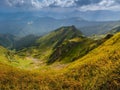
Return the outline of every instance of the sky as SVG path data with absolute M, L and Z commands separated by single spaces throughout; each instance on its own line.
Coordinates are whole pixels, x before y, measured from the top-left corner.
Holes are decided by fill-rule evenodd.
M 60 7 L 62 11 L 63 9 L 63 8 L 67 10 L 69 7 L 72 10 L 87 11 L 105 10 L 119 11 L 120 9 L 119 10 L 120 6 L 120 0 L 0 0 L 0 6 L 2 9 L 7 8 L 15 9 L 26 10 L 41 10 L 46 8 L 50 8 L 51 10 L 60 9 Z M 57 13 L 57 10 L 56 11 Z
M 14 12 L 18 11 L 16 12 L 26 11 L 24 12 L 31 11 L 43 12 L 58 13 L 64 13 L 62 14 L 67 13 L 74 12 L 76 11 L 81 13 L 82 12 L 84 13 L 89 12 L 93 13 L 94 12 L 101 11 L 105 12 L 103 11 L 115 12 L 120 13 L 120 0 L 0 0 L 0 12 Z

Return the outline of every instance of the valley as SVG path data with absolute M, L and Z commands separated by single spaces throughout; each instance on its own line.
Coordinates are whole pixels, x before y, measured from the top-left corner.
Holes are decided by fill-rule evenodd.
M 120 90 L 120 0 L 0 0 L 0 90 Z
M 7 13 L 7 14 L 11 14 L 8 16 L 7 17 L 6 13 L 3 13 L 3 16 L 1 13 L 0 16 L 2 19 L 2 20 L 0 19 L 0 32 L 3 34 L 8 33 L 13 35 L 19 37 L 19 38 L 24 37 L 31 34 L 33 35 L 37 35 L 39 36 L 44 35 L 60 27 L 65 26 L 70 26 L 74 25 L 77 29 L 80 29 L 84 35 L 89 36 L 93 35 L 94 34 L 103 34 L 118 26 L 119 26 L 120 22 L 119 20 L 113 21 L 101 21 L 87 20 L 81 17 L 73 16 L 74 17 L 69 17 L 61 19 L 50 16 L 40 16 L 39 14 L 21 12 L 22 13 Z M 89 27 L 89 31 L 88 29 Z
M 114 29 L 109 32 L 105 34 L 101 38 L 97 39 L 90 38 L 83 35 L 81 31 L 79 30 L 74 26 L 65 26 L 57 29 L 45 35 L 38 37 L 39 36 L 35 37 L 33 35 L 30 39 L 30 36 L 22 38 L 22 39 L 17 41 L 17 46 L 20 45 L 19 48 L 14 47 L 10 48 L 7 48 L 11 46 L 1 46 L 0 49 L 0 89 L 3 90 L 35 90 L 33 89 L 40 90 L 94 90 L 119 90 L 120 88 L 120 84 L 119 80 L 120 72 L 119 67 L 120 67 L 119 44 L 120 38 L 119 27 Z M 110 33 L 114 31 L 114 33 Z M 0 43 L 3 45 L 5 44 Z M 5 39 L 7 38 L 2 38 Z

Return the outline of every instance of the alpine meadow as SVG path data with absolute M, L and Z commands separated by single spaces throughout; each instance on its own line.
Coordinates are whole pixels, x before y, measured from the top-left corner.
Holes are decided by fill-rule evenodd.
M 120 0 L 0 0 L 0 90 L 120 90 L 120 9 Z

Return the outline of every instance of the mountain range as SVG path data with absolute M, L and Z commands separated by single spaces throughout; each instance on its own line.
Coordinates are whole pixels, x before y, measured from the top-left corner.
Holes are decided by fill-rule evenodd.
M 12 49 L 12 50 L 4 48 L 3 46 L 0 46 L 0 89 L 8 89 L 12 90 L 14 89 L 21 90 L 19 89 L 30 90 L 36 89 L 41 90 L 54 90 L 58 89 L 63 90 L 113 90 L 119 90 L 120 88 L 119 78 L 120 72 L 120 68 L 119 70 L 120 64 L 119 47 L 120 38 L 119 27 L 113 29 L 109 32 L 103 37 L 97 40 L 87 37 L 79 30 L 74 26 L 63 26 L 49 33 L 39 37 L 30 36 L 23 38 L 17 42 L 17 46 L 22 43 L 23 43 L 24 44 L 19 46 L 19 49 L 15 50 L 13 50 L 17 48 Z M 25 43 L 26 45 L 27 41 L 26 40 L 31 41 L 32 43 L 24 46 Z M 114 29 L 117 33 L 111 33 Z M 35 38 L 31 40 L 32 39 L 29 37 L 31 37 Z M 5 39 L 7 39 L 7 35 Z M 26 85 L 29 84 L 28 86 Z
M 77 27 L 76 28 L 80 29 L 84 35 L 88 35 L 90 36 L 94 34 L 101 34 L 105 33 L 110 30 L 114 27 L 114 28 L 120 24 L 120 22 L 118 21 L 89 21 L 84 19 L 80 17 L 70 17 L 62 19 L 58 19 L 51 17 L 45 17 L 29 13 L 19 13 L 9 14 L 9 17 L 5 12 L 5 14 L 3 13 L 1 14 L 0 15 L 1 19 L 0 20 L 0 32 L 1 34 L 5 34 L 8 33 L 21 38 L 21 37 L 25 37 L 24 36 L 32 34 L 40 36 L 41 35 L 43 35 L 62 26 L 69 26 L 73 25 Z M 88 29 L 89 27 L 89 31 Z
M 0 90 L 120 90 L 120 0 L 0 0 Z

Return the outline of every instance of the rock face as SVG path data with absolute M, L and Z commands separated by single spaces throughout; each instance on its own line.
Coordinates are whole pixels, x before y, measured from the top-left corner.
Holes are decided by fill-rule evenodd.
M 67 41 L 66 41 L 59 46 L 55 49 L 54 48 L 54 52 L 50 55 L 48 62 L 48 63 L 52 63 L 56 61 L 61 61 L 65 62 L 65 63 L 74 61 L 78 58 L 82 57 L 83 56 L 93 49 L 98 46 L 98 43 L 96 41 L 89 39 L 85 37 L 81 37 L 83 36 L 75 38 L 74 38 Z
M 67 42 L 67 44 L 65 46 L 64 44 L 57 47 L 54 52 L 53 52 L 49 58 L 48 63 L 52 63 L 56 61 L 56 60 L 61 61 L 62 58 L 66 56 L 64 55 L 69 52 L 72 48 L 76 46 L 78 43 L 75 43 L 71 42 L 73 43 Z

